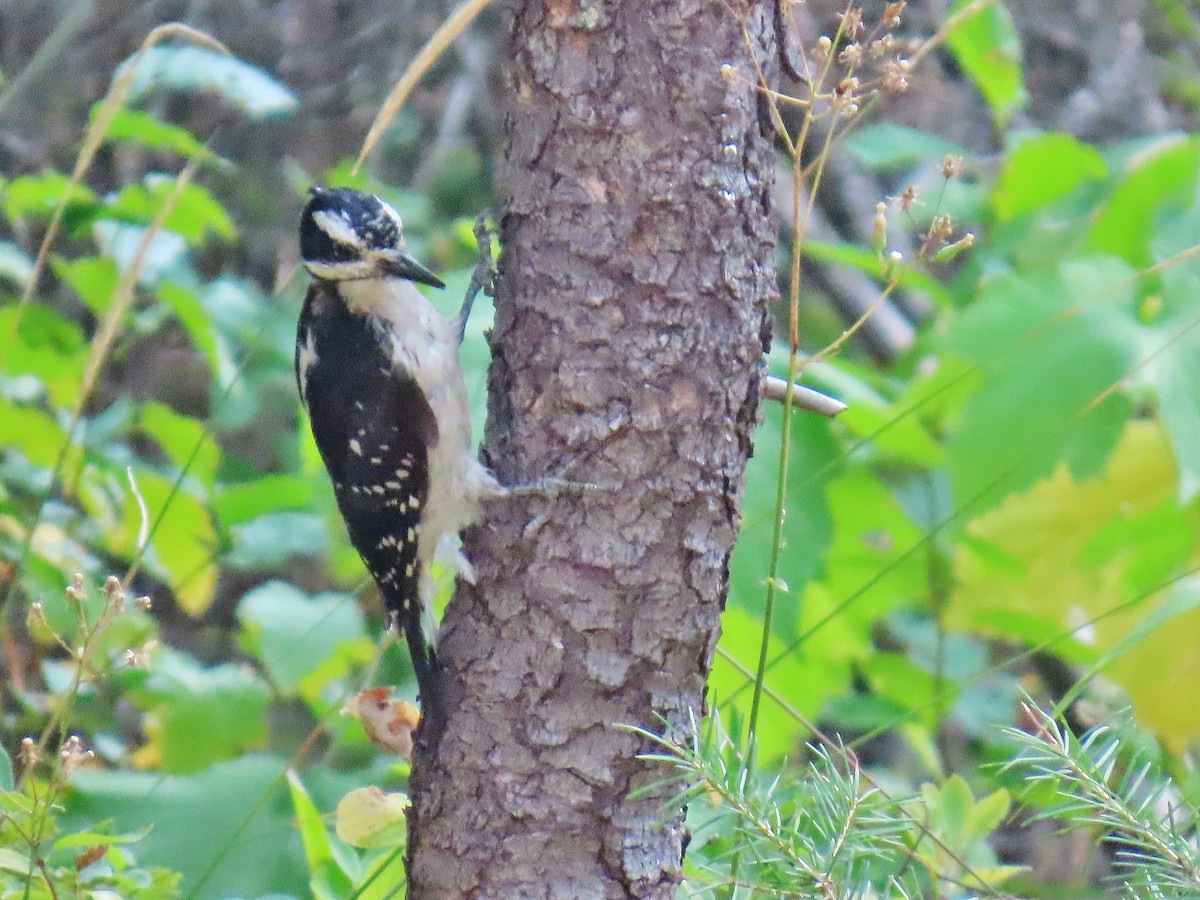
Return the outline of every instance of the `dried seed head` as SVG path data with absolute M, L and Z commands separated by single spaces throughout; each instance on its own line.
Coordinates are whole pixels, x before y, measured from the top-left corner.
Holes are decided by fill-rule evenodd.
M 961 155 L 947 154 L 944 159 L 942 169 L 942 175 L 946 180 L 960 176 L 963 169 L 963 158 Z
M 818 39 L 817 46 L 817 53 L 822 58 L 827 58 L 832 49 L 832 41 L 827 35 L 823 35 Z
M 735 68 L 730 64 L 727 63 L 722 65 L 720 70 L 722 79 L 728 82 L 733 81 L 735 76 Z
M 144 595 L 137 598 L 134 602 L 136 609 L 143 612 L 149 612 L 152 608 L 152 600 L 148 595 Z
M 852 40 L 860 34 L 863 28 L 863 13 L 861 8 L 857 7 L 850 7 L 842 13 L 842 30 L 845 35 Z
M 892 2 L 885 8 L 882 19 L 882 24 L 884 28 L 889 30 L 894 29 L 900 25 L 902 16 L 907 4 L 907 0 L 896 0 L 896 2 Z
M 150 639 L 139 650 L 127 649 L 123 655 L 121 665 L 129 668 L 150 669 L 151 655 L 156 649 L 158 645 L 157 640 Z
M 50 625 L 46 615 L 44 606 L 39 600 L 31 603 L 28 611 L 26 623 L 28 630 L 35 636 L 46 633 L 50 631 Z
M 71 735 L 63 745 L 60 751 L 61 770 L 64 777 L 68 778 L 84 764 L 94 760 L 95 756 L 94 751 L 84 748 L 81 739 L 76 735 Z
M 32 737 L 26 737 L 21 740 L 19 755 L 19 760 L 24 771 L 29 771 L 38 762 L 40 755 L 37 743 Z
M 949 238 L 953 232 L 953 222 L 950 216 L 946 215 L 937 215 L 933 219 L 930 225 L 928 233 L 928 238 L 933 241 L 941 242 Z
M 905 91 L 909 88 L 908 76 L 911 66 L 910 61 L 905 59 L 895 59 L 884 64 L 881 85 L 884 91 L 899 93 Z
M 868 52 L 871 57 L 875 59 L 880 59 L 892 51 L 894 44 L 894 37 L 890 34 L 885 34 L 882 37 L 871 42 L 868 48 Z
M 907 214 L 911 211 L 912 206 L 917 202 L 917 188 L 913 185 L 909 185 L 902 194 L 898 200 L 901 211 Z
M 86 588 L 83 575 L 80 573 L 74 573 L 71 584 L 65 589 L 65 594 L 68 601 L 74 604 L 80 604 L 86 597 Z
M 848 45 L 839 53 L 838 60 L 849 69 L 853 70 L 861 66 L 864 58 L 864 51 L 862 45 L 856 42 Z

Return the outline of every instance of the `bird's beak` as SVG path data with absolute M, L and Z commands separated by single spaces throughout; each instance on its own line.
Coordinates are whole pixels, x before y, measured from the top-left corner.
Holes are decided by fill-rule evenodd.
M 389 274 L 406 279 L 439 288 L 444 288 L 445 284 L 426 267 L 405 251 L 397 250 L 388 253 L 382 260 L 382 265 Z

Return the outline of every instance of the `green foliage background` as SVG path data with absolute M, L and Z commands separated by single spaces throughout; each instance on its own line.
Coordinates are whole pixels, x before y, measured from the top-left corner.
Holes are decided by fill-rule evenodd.
M 280 291 L 202 266 L 203 255 L 243 239 L 219 192 L 238 160 L 221 158 L 195 136 L 140 107 L 159 91 L 216 91 L 249 120 L 294 114 L 295 99 L 284 85 L 250 65 L 199 47 L 158 46 L 137 70 L 127 105 L 97 104 L 106 145 L 136 146 L 151 165 L 140 180 L 103 195 L 55 170 L 0 181 L 0 342 L 0 573 L 9 633 L 30 647 L 30 661 L 5 685 L 2 736 L 17 773 L 1 778 L 0 895 L 49 896 L 47 886 L 110 888 L 125 896 L 380 896 L 399 866 L 391 801 L 358 797 L 350 820 L 387 838 L 343 840 L 338 802 L 366 783 L 394 793 L 406 786 L 407 767 L 378 751 L 340 707 L 366 683 L 397 683 L 414 692 L 404 654 L 378 643 L 382 618 L 345 536 L 294 396 L 291 343 L 303 277 Z M 1200 490 L 1200 305 L 1200 138 L 1181 133 L 1097 146 L 1066 135 L 1008 128 L 1024 101 L 1018 36 L 998 3 L 951 29 L 947 44 L 992 110 L 1004 150 L 993 166 L 932 135 L 868 121 L 842 142 L 861 168 L 911 174 L 926 201 L 892 226 L 922 231 L 936 213 L 970 224 L 979 240 L 953 264 L 905 274 L 900 285 L 934 309 L 914 348 L 890 369 L 871 365 L 851 350 L 803 369 L 803 378 L 850 403 L 840 418 L 793 417 L 782 550 L 756 758 L 770 772 L 810 756 L 815 726 L 872 760 L 908 804 L 893 814 L 938 833 L 942 844 L 902 845 L 943 896 L 1016 890 L 1061 897 L 1065 886 L 1024 883 L 987 841 L 1012 812 L 1012 772 L 987 767 L 1016 753 L 1001 727 L 1018 721 L 1023 692 L 1062 706 L 1087 725 L 1131 705 L 1139 745 L 1194 803 L 1200 704 L 1192 703 L 1200 643 L 1196 493 Z M 780 410 L 768 406 L 745 491 L 745 517 L 710 697 L 735 734 L 748 713 L 774 525 Z M 348 174 L 348 162 L 328 173 L 293 172 L 296 196 L 317 179 L 372 188 L 400 209 L 415 253 L 445 275 L 447 313 L 461 297 L 476 256 L 468 217 L 410 191 Z M 114 372 L 136 370 L 153 343 L 183 341 L 206 394 L 198 410 L 123 392 Z M 695 874 L 727 872 L 732 826 L 717 817 L 697 829 Z M 479 419 L 484 401 L 487 310 L 478 310 L 464 349 Z M 882 276 L 881 261 L 861 248 L 806 242 L 806 254 Z M 113 612 L 100 584 L 114 572 L 156 607 Z M 80 733 L 98 761 L 68 773 L 53 750 L 66 733 Z M 63 227 L 28 301 L 37 241 L 59 211 Z M 51 765 L 30 767 L 20 760 L 22 736 L 46 734 Z M 942 181 L 944 154 L 964 156 L 964 175 Z M 109 847 L 97 863 L 78 866 L 80 847 Z M 249 454 L 239 436 L 251 430 L 271 453 Z M 839 785 L 835 762 L 817 759 L 818 775 Z M 89 586 L 79 598 L 63 593 L 74 572 Z M 955 881 L 952 872 L 968 863 L 982 883 Z M 116 329 L 112 348 L 97 350 L 105 321 Z M 770 365 L 784 376 L 788 359 L 778 350 Z

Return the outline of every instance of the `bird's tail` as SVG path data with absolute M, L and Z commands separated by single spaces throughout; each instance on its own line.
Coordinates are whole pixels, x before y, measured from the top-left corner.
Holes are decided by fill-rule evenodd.
M 438 702 L 440 694 L 440 669 L 433 646 L 426 638 L 422 624 L 421 610 L 419 603 L 405 621 L 397 621 L 397 625 L 402 628 L 408 645 L 411 661 L 419 688 L 419 694 L 423 708 L 427 709 Z

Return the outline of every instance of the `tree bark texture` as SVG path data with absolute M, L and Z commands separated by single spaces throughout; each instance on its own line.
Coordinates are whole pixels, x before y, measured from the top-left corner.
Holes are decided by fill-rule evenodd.
M 774 52 L 774 4 L 721 0 L 528 0 L 516 8 L 509 39 L 506 188 L 485 455 L 503 484 L 523 484 L 557 473 L 600 489 L 501 501 L 467 537 L 466 551 L 477 567 L 477 585 L 462 585 L 443 622 L 438 652 L 446 666 L 447 720 L 441 734 L 426 726 L 414 766 L 409 865 L 412 897 L 670 897 L 678 887 L 685 836 L 682 813 L 662 816 L 671 786 L 631 799 L 630 792 L 670 776 L 670 769 L 637 758 L 648 742 L 616 725 L 683 729 L 692 710 L 699 714 L 728 587 L 728 565 L 739 522 L 742 481 L 756 419 L 769 301 L 775 293 L 770 194 L 773 154 L 765 105 L 756 91 L 757 65 L 770 73 Z

